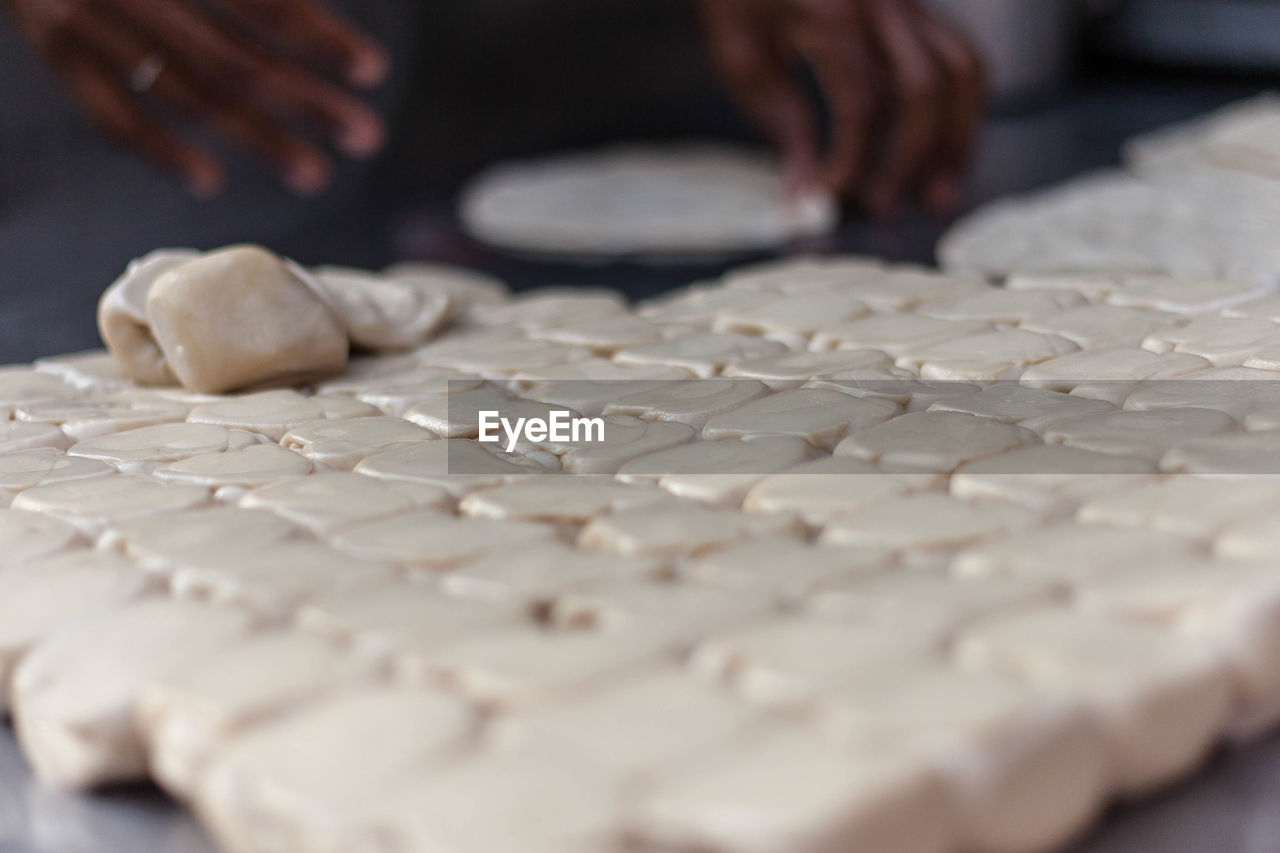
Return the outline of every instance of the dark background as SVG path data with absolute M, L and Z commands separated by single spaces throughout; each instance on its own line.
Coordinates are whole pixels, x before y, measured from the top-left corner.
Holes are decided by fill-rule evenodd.
M 257 241 L 306 263 L 328 262 L 377 267 L 410 255 L 448 260 L 497 271 L 517 287 L 573 282 L 609 285 L 638 297 L 717 272 L 707 266 L 650 268 L 627 263 L 593 267 L 518 262 L 483 250 L 458 235 L 451 201 L 461 180 L 492 160 L 625 140 L 699 137 L 755 139 L 711 76 L 688 0 L 433 0 L 346 0 L 347 12 L 390 46 L 395 76 L 375 97 L 391 122 L 392 145 L 372 163 L 343 163 L 332 191 L 303 201 L 280 189 L 254 164 L 235 160 L 230 191 L 215 201 L 197 202 L 138 160 L 88 132 L 57 84 L 5 22 L 0 23 L 0 364 L 98 345 L 93 313 L 97 297 L 131 258 L 161 246 L 213 247 L 239 241 Z M 1269 87 L 1275 76 L 1123 61 L 1088 46 L 1114 40 L 1111 32 L 1081 38 L 1076 78 L 1061 90 L 992 111 L 964 198 L 964 210 L 998 196 L 1056 182 L 1083 170 L 1114 163 L 1123 138 Z M 902 260 L 931 261 L 934 242 L 948 223 L 911 212 L 894 225 L 872 225 L 852 217 L 836 237 L 804 248 L 865 252 Z

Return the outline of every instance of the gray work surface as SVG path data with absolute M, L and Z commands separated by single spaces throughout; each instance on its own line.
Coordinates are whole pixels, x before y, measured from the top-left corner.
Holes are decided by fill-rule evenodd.
M 1223 751 L 1194 779 L 1134 804 L 1118 806 L 1067 853 L 1279 853 L 1280 837 L 1280 736 Z M 214 853 L 214 847 L 203 838 L 193 819 L 150 788 L 139 787 L 92 795 L 79 795 L 48 789 L 30 778 L 9 729 L 0 728 L 0 853 Z

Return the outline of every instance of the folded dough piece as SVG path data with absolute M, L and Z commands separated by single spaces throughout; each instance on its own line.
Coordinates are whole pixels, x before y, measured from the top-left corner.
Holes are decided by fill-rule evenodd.
M 376 317 L 386 301 L 380 291 L 366 286 L 355 299 L 336 299 L 304 270 L 257 246 L 235 246 L 201 255 L 193 250 L 162 250 L 138 259 L 106 292 L 99 303 L 99 326 L 104 340 L 125 376 L 143 384 L 168 385 L 178 381 L 190 389 L 213 394 L 245 386 L 287 382 L 341 370 L 347 358 L 347 333 L 338 316 Z
M 168 271 L 154 281 L 146 298 L 146 317 L 171 371 L 186 388 L 206 393 L 219 393 L 247 386 L 295 382 L 340 371 L 346 364 L 348 345 L 346 332 L 314 282 L 303 271 L 260 247 L 236 246 L 208 253 Z
M 167 272 L 198 257 L 198 251 L 187 249 L 156 250 L 131 262 L 124 273 L 105 292 L 98 305 L 98 323 L 101 336 L 125 375 L 143 384 L 166 385 L 175 383 L 165 355 L 152 333 L 150 322 L 146 313 L 147 298 L 154 283 Z
M 406 349 L 426 343 L 444 324 L 450 316 L 451 298 L 446 288 L 425 286 L 423 282 L 395 279 L 356 269 L 324 265 L 312 271 L 320 290 L 346 329 L 353 344 L 370 349 Z

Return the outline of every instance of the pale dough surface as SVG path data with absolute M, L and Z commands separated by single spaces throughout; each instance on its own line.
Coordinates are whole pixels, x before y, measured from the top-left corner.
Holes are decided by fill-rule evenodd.
M 629 148 L 498 166 L 478 177 L 463 192 L 460 208 L 465 227 L 476 239 L 504 248 L 542 253 L 604 255 L 719 253 L 771 247 L 794 238 L 822 234 L 834 227 L 837 212 L 831 199 L 820 195 L 788 199 L 777 167 L 761 156 L 713 146 L 680 146 L 668 148 Z
M 633 307 L 613 291 L 549 289 L 512 297 L 488 278 L 417 266 L 343 276 L 397 293 L 447 293 L 447 301 L 357 302 L 367 331 L 401 315 L 446 325 L 393 353 L 357 355 L 340 374 L 292 389 L 229 394 L 136 385 L 101 351 L 0 369 L 0 654 L 17 737 L 40 778 L 78 789 L 151 775 L 186 799 L 221 846 L 232 851 L 418 850 L 435 847 L 549 853 L 619 853 L 639 843 L 731 853 L 808 850 L 1039 853 L 1082 831 L 1104 805 L 1189 775 L 1221 741 L 1256 736 L 1280 723 L 1280 488 L 1263 470 L 1280 458 L 1275 301 L 1249 275 L 1172 277 L 1105 266 L 1088 274 L 1016 272 L 1002 289 L 976 279 L 862 258 L 801 258 L 761 263 Z M 605 419 L 603 443 L 523 437 L 510 453 L 477 439 L 480 408 L 528 418 L 562 408 Z M 1070 202 L 1073 227 L 1102 229 L 1105 246 L 1150 247 L 1141 204 L 1097 216 L 1094 197 Z M 1194 259 L 1165 232 L 1166 261 Z M 1002 235 L 1000 251 L 1048 250 Z M 1102 188 L 1117 205 L 1146 191 Z

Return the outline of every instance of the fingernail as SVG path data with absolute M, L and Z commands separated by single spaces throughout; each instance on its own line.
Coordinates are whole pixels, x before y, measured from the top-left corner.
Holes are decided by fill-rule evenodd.
M 359 53 L 354 59 L 348 69 L 348 77 L 353 86 L 366 89 L 374 87 L 384 82 L 390 72 L 390 60 L 386 53 L 380 50 L 370 50 Z
M 329 183 L 330 175 L 330 168 L 328 163 L 318 158 L 307 158 L 296 162 L 290 167 L 285 177 L 285 182 L 289 188 L 300 195 L 308 196 L 316 194 L 326 188 Z
M 185 183 L 188 192 L 200 200 L 207 200 L 220 194 L 224 186 L 224 178 L 220 169 L 212 166 L 196 167 L 187 175 Z
M 385 139 L 385 130 L 383 124 L 377 120 L 357 120 L 346 125 L 341 131 L 338 141 L 339 147 L 349 156 L 357 158 L 367 158 L 377 153 L 383 146 Z

